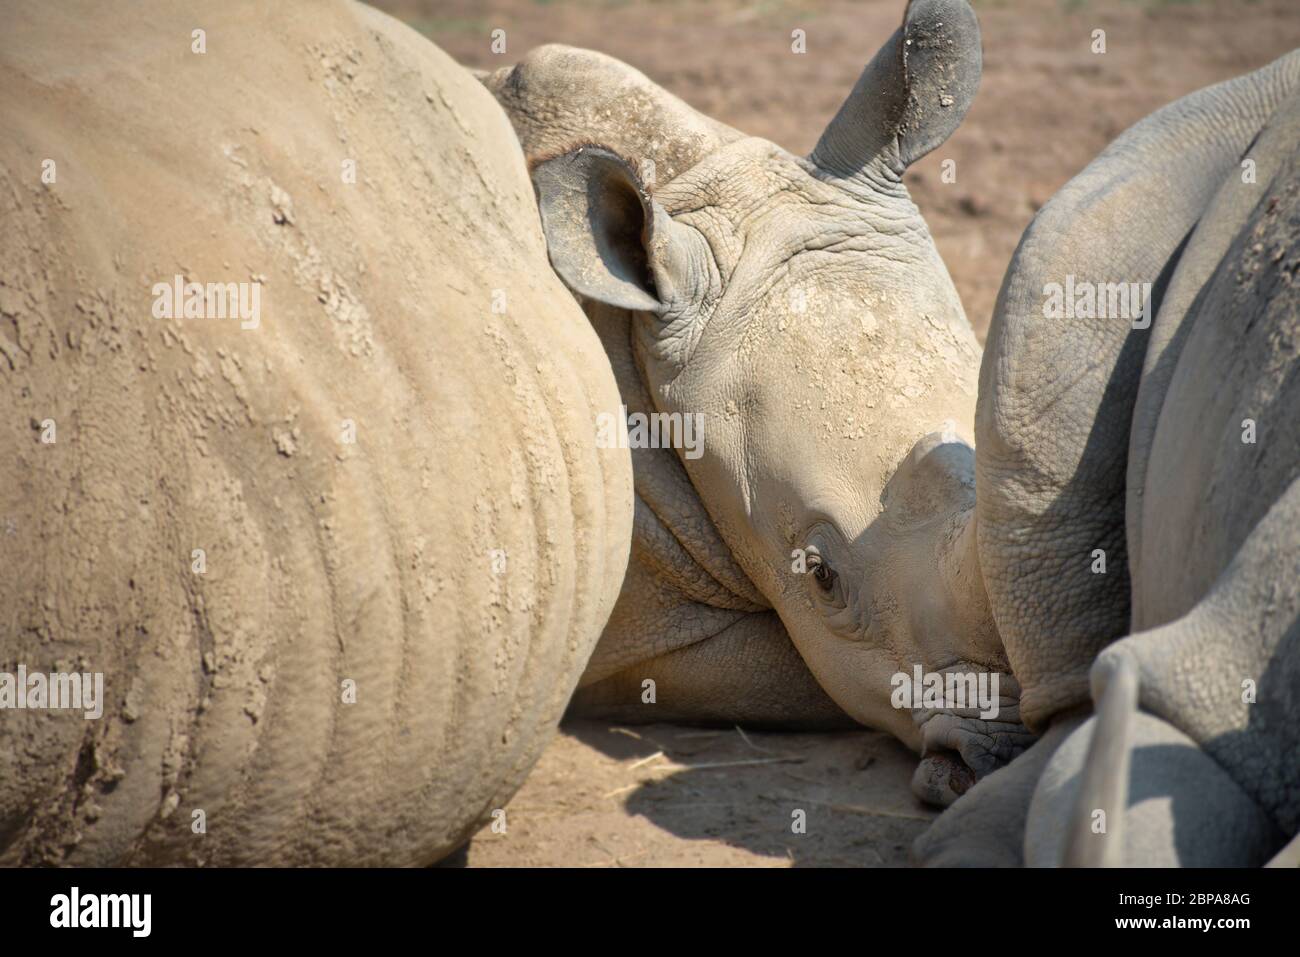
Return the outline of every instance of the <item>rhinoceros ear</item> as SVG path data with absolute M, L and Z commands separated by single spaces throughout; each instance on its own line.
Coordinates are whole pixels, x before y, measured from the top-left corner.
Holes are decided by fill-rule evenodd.
M 672 223 L 650 197 L 638 174 L 629 161 L 602 147 L 583 146 L 533 165 L 532 177 L 551 263 L 562 280 L 578 295 L 629 310 L 657 311 L 661 304 L 651 250 L 655 248 L 656 223 Z
M 982 57 L 978 21 L 966 0 L 909 0 L 903 24 L 866 67 L 849 96 L 826 129 L 810 157 L 817 166 L 837 176 L 853 179 L 870 174 L 870 168 L 898 177 L 911 164 L 941 144 L 953 132 L 971 105 L 981 77 Z

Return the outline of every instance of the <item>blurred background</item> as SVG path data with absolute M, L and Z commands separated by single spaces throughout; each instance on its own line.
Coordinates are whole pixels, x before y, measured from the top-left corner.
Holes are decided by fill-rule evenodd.
M 974 107 L 953 138 L 910 170 L 907 184 L 928 222 L 975 330 L 982 340 L 1005 267 L 1033 212 L 1126 127 L 1159 107 L 1198 88 L 1257 68 L 1300 45 L 1300 0 L 974 0 L 984 43 L 984 77 Z M 904 0 L 374 0 L 374 4 L 405 20 L 466 66 L 493 69 L 513 62 L 537 44 L 559 42 L 600 50 L 630 63 L 701 111 L 750 134 L 765 137 L 796 153 L 807 154 L 870 57 L 901 23 Z M 956 161 L 956 183 L 940 182 L 940 162 L 947 157 Z M 805 30 L 807 53 L 791 53 L 791 31 Z M 498 56 L 491 51 L 491 33 L 506 30 L 506 52 Z M 1091 53 L 1093 30 L 1105 30 L 1106 54 Z

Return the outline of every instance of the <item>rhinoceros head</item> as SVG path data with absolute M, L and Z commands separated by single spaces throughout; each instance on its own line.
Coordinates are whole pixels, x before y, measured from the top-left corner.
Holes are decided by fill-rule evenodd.
M 1002 666 L 974 564 L 957 555 L 973 500 L 972 451 L 957 435 L 970 433 L 980 352 L 948 273 L 901 178 L 907 166 L 943 142 L 965 115 L 978 84 L 982 59 L 977 22 L 965 0 L 912 0 L 902 26 L 874 57 L 809 157 L 798 156 L 705 118 L 634 70 L 601 55 L 550 46 L 487 81 L 510 111 L 528 155 L 552 265 L 589 309 L 620 310 L 645 389 L 660 412 L 699 416 L 703 448 L 680 452 L 691 481 L 735 559 L 778 613 L 812 672 L 840 706 L 859 720 L 920 743 L 913 715 L 890 705 L 891 676 L 919 664 L 936 669 L 969 660 L 977 669 Z

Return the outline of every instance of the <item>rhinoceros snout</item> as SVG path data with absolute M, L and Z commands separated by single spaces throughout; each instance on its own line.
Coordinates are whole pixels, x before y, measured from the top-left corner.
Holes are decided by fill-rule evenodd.
M 1007 764 L 1031 745 L 1036 738 L 1019 720 L 1019 689 L 1010 675 L 1004 677 L 1002 692 L 997 698 L 997 708 L 961 707 L 920 708 L 912 713 L 921 733 L 923 758 L 913 777 L 912 790 L 923 802 L 942 807 L 949 806 L 978 780 Z

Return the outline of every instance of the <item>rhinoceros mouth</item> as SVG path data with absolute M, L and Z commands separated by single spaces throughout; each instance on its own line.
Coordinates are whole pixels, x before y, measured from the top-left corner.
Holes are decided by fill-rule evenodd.
M 995 693 L 996 699 L 960 706 L 949 703 L 912 709 L 912 717 L 921 733 L 922 759 L 912 779 L 912 791 L 925 803 L 947 808 L 980 779 L 1006 765 L 1034 742 L 1035 736 L 1020 722 L 1019 687 L 1012 675 L 998 674 L 1000 689 Z M 989 673 L 981 671 L 979 676 L 986 677 Z M 953 673 L 957 666 L 944 671 Z
M 960 751 L 946 746 L 934 747 L 926 746 L 911 782 L 911 790 L 922 802 L 938 807 L 948 807 L 985 776 L 1003 767 L 1027 748 L 1036 738 L 1022 726 L 1007 723 L 1006 728 L 990 733 L 974 730 L 962 733 L 965 738 Z

